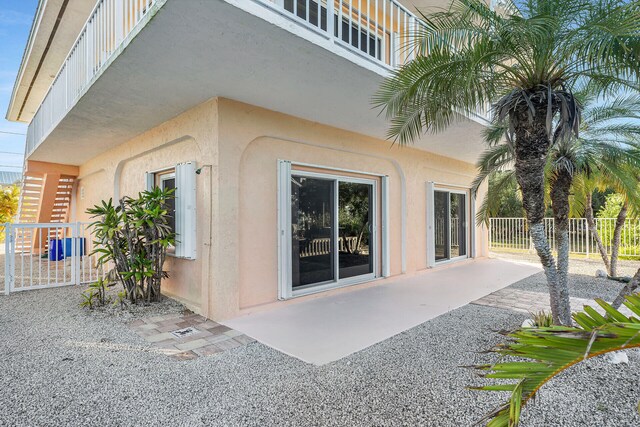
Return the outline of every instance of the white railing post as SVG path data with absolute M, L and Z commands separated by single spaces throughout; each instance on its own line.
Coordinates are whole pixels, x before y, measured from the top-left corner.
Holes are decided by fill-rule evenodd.
M 9 223 L 5 223 L 5 278 L 4 291 L 5 295 L 9 295 L 11 290 L 13 289 L 15 277 L 14 263 L 15 249 L 14 251 L 15 244 L 14 242 L 12 225 Z
M 332 39 L 335 35 L 334 20 L 334 0 L 327 0 L 327 32 Z M 318 26 L 321 27 L 321 17 L 318 17 Z M 340 22 L 337 23 L 340 25 Z
M 118 47 L 124 38 L 124 31 L 125 33 L 124 24 L 124 0 L 115 0 L 115 14 L 114 18 L 115 30 L 115 47 Z

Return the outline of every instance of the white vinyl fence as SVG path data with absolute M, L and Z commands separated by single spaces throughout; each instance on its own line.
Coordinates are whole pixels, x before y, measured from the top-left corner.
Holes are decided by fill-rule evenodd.
M 491 218 L 489 229 L 489 249 L 522 250 L 533 251 L 533 246 L 530 237 L 528 223 L 525 218 Z M 599 252 L 595 240 L 588 227 L 587 220 L 583 218 L 571 218 L 570 222 L 569 239 L 571 253 L 588 255 Z M 627 256 L 640 257 L 640 219 L 627 219 L 622 229 L 621 236 L 620 255 Z M 611 254 L 611 244 L 616 222 L 616 218 L 596 218 L 596 228 L 608 253 Z M 556 249 L 554 218 L 545 218 L 545 229 L 547 237 L 553 250 Z
M 96 280 L 103 272 L 97 268 L 97 255 L 89 255 L 91 248 L 91 235 L 88 223 L 14 224 L 0 224 L 0 239 L 4 239 L 0 251 L 0 273 L 2 277 L 0 290 L 6 294 L 19 291 L 85 284 Z

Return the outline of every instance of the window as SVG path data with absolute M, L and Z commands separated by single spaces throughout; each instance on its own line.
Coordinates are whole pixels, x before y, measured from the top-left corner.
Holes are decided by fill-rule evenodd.
M 163 190 L 168 190 L 175 189 L 175 169 L 171 169 L 171 170 L 163 172 L 156 173 L 154 185 L 161 188 Z M 171 199 L 167 201 L 166 208 L 170 216 L 169 225 L 172 231 L 176 233 L 176 222 L 175 218 L 176 212 L 175 205 L 176 199 Z
M 433 183 L 429 183 L 428 194 L 427 213 L 429 224 L 427 237 L 429 244 L 428 252 L 429 258 L 429 266 L 433 266 L 439 262 L 460 259 L 468 257 L 470 243 L 469 228 L 469 212 L 468 193 L 464 190 L 435 189 Z
M 327 174 L 326 170 L 291 169 L 291 163 L 282 161 L 280 174 L 279 221 L 281 229 L 280 252 L 281 269 L 280 286 L 280 297 L 285 298 L 370 280 L 388 273 L 385 260 L 386 252 L 386 212 L 379 209 L 379 186 L 386 188 L 386 177 L 342 175 L 339 171 Z M 379 268 L 381 258 L 385 264 L 384 268 Z M 383 245 L 377 244 L 383 238 Z M 380 221 L 383 227 L 377 228 Z
M 179 258 L 196 259 L 196 242 L 197 238 L 196 229 L 196 173 L 195 162 L 186 162 L 178 164 L 171 168 L 167 168 L 147 173 L 147 190 L 157 186 L 164 189 L 175 189 L 175 198 L 167 202 L 167 208 L 171 218 L 169 223 L 176 234 L 176 245 L 171 254 Z
M 373 24 L 373 18 L 367 18 L 366 12 L 360 12 L 356 9 L 353 10 L 354 17 L 350 19 L 344 16 L 340 19 L 337 12 L 334 12 L 333 20 L 334 30 L 334 36 L 366 54 L 380 60 L 382 55 L 382 41 Z M 328 12 L 325 6 L 313 0 L 283 0 L 283 4 L 284 9 L 323 31 L 327 31 L 327 22 Z M 354 20 L 356 15 L 359 15 L 358 20 Z M 341 20 L 341 28 L 339 28 L 339 20 Z M 370 23 L 367 22 L 371 19 Z

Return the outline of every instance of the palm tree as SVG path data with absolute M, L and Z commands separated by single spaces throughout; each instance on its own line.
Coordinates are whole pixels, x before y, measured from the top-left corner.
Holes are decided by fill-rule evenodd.
M 605 100 L 598 100 L 591 94 L 578 91 L 577 96 L 583 106 L 583 118 L 580 128 L 580 137 L 557 140 L 550 150 L 545 174 L 557 232 L 562 233 L 568 232 L 570 212 L 584 210 L 590 230 L 596 241 L 610 275 L 615 276 L 620 240 L 620 232 L 624 224 L 629 203 L 634 207 L 640 206 L 638 179 L 640 172 L 640 95 L 623 95 Z M 499 174 L 500 179 L 493 179 L 499 190 L 515 180 L 515 171 L 505 169 L 513 164 L 515 158 L 514 145 L 501 139 L 505 129 L 495 125 L 487 129 L 486 138 L 490 146 L 483 154 L 478 162 L 479 173 L 472 186 L 474 193 L 484 180 Z M 597 185 L 601 188 L 613 188 L 625 196 L 625 201 L 617 220 L 614 236 L 611 263 L 599 235 L 593 217 L 591 195 Z M 500 191 L 486 193 L 478 218 L 485 223 L 495 210 Z M 563 245 L 558 247 L 558 262 L 568 263 L 569 246 Z M 566 282 L 568 269 L 558 268 L 559 280 Z M 569 193 L 572 199 L 569 204 Z
M 586 218 L 589 231 L 595 242 L 608 274 L 612 278 L 618 278 L 618 263 L 620 251 L 622 230 L 630 211 L 637 217 L 638 204 L 630 201 L 627 195 L 628 190 L 620 186 L 617 182 L 607 179 L 607 177 L 596 175 L 589 176 L 579 175 L 574 180 L 574 204 L 578 213 L 582 212 Z M 608 189 L 613 189 L 616 195 L 623 196 L 622 205 L 617 213 L 612 235 L 610 240 L 611 256 L 607 251 L 595 219 L 593 208 L 593 193 L 596 191 L 604 191 Z M 636 181 L 633 189 L 637 195 L 638 189 L 638 180 L 640 180 L 637 169 L 629 171 L 629 178 Z
M 585 174 L 578 178 L 575 194 L 583 197 L 584 212 L 592 236 L 594 236 L 601 256 L 610 276 L 617 277 L 617 264 L 619 252 L 621 231 L 625 223 L 630 203 L 634 208 L 638 206 L 638 181 L 640 170 L 633 167 L 626 176 L 612 176 L 608 174 L 594 175 Z M 615 139 L 622 140 L 640 141 L 640 94 L 630 94 L 613 98 L 585 110 L 583 116 L 584 129 L 581 137 L 587 137 L 595 141 Z M 623 205 L 617 216 L 613 238 L 611 243 L 612 253 L 610 259 L 603 245 L 595 223 L 592 204 L 592 194 L 595 189 L 601 189 L 609 187 L 624 196 Z M 583 201 L 578 197 L 576 201 Z M 592 97 L 591 102 L 595 101 Z
M 625 88 L 637 89 L 640 72 L 640 5 L 636 2 L 605 0 L 530 0 L 517 3 L 509 2 L 496 11 L 481 0 L 454 0 L 448 10 L 422 15 L 427 27 L 420 30 L 416 42 L 407 47 L 416 51 L 416 58 L 391 74 L 383 83 L 374 98 L 374 104 L 385 111 L 390 122 L 389 136 L 402 145 L 414 141 L 423 133 L 441 131 L 456 121 L 477 113 L 478 107 L 492 102 L 493 123 L 508 126 L 507 134 L 515 153 L 515 175 L 519 185 L 535 248 L 546 273 L 554 321 L 560 324 L 571 324 L 568 286 L 558 278 L 558 269 L 566 270 L 565 261 L 556 264 L 544 232 L 544 171 L 553 142 L 578 134 L 582 108 L 573 93 L 575 87 L 586 80 L 596 93 L 607 95 Z M 557 236 L 560 247 L 568 242 L 568 231 Z M 565 172 L 558 172 L 558 183 L 570 180 Z M 560 190 L 556 195 L 558 200 L 569 196 Z

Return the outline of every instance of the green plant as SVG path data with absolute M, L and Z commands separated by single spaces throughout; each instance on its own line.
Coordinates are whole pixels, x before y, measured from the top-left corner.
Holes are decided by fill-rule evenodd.
M 464 117 L 477 117 L 479 108 L 491 104 L 493 123 L 507 129 L 503 135 L 514 148 L 515 157 L 514 168 L 528 221 L 531 238 L 546 274 L 555 323 L 571 324 L 571 314 L 567 280 L 568 256 L 556 261 L 551 251 L 544 227 L 545 203 L 545 172 L 553 142 L 578 137 L 582 106 L 574 95 L 575 89 L 586 82 L 596 96 L 607 97 L 627 88 L 637 90 L 640 71 L 640 8 L 637 2 L 606 0 L 533 0 L 522 2 L 506 1 L 494 8 L 480 0 L 454 0 L 446 11 L 422 14 L 427 26 L 418 31 L 417 40 L 406 47 L 416 53 L 415 58 L 385 80 L 374 98 L 374 104 L 383 110 L 390 121 L 388 136 L 401 144 L 415 142 L 426 132 L 440 132 Z M 559 168 L 556 178 L 558 191 L 553 194 L 554 203 L 564 206 L 568 204 L 571 170 Z M 556 236 L 559 248 L 568 244 L 568 229 L 561 228 Z
M 530 328 L 522 328 L 507 335 L 510 341 L 489 351 L 500 355 L 500 360 L 494 364 L 478 365 L 474 367 L 484 378 L 497 379 L 500 383 L 471 388 L 476 390 L 510 392 L 511 396 L 506 402 L 483 418 L 489 427 L 513 427 L 518 426 L 523 405 L 532 400 L 536 394 L 548 381 L 569 368 L 587 359 L 607 353 L 640 346 L 640 294 L 626 296 L 624 305 L 635 314 L 627 317 L 599 298 L 595 301 L 606 313 L 602 315 L 592 307 L 585 306 L 583 311 L 572 315 L 578 327 L 557 326 Z M 505 383 L 507 379 L 515 382 Z M 505 357 L 511 360 L 504 361 Z
M 170 215 L 167 210 L 167 201 L 174 197 L 174 189 L 163 190 L 157 187 L 152 190 L 143 192 L 136 198 L 125 197 L 121 199 L 118 206 L 114 206 L 111 199 L 86 211 L 97 220 L 91 224 L 95 248 L 92 253 L 99 254 L 98 263 L 101 267 L 108 263 L 113 263 L 118 281 L 122 283 L 128 300 L 132 303 L 143 301 L 151 302 L 159 300 L 161 293 L 161 280 L 169 276 L 163 270 L 168 248 L 175 243 L 176 237 L 169 224 Z
M 102 277 L 96 281 L 91 283 L 88 288 L 82 293 L 83 299 L 80 306 L 91 308 L 98 306 L 103 306 L 107 304 L 110 300 L 106 292 L 106 288 L 116 285 L 113 283 L 106 282 Z
M 618 214 L 622 208 L 625 200 L 624 195 L 617 193 L 611 193 L 606 196 L 605 203 L 601 208 L 596 214 L 597 218 L 615 218 Z M 604 240 L 610 240 L 610 238 L 608 239 L 603 235 Z
M 0 226 L 5 223 L 12 221 L 18 211 L 18 204 L 20 191 L 18 185 L 10 185 L 8 186 L 0 186 Z M 4 234 L 3 227 L 0 231 L 0 242 L 4 241 Z
M 541 328 L 542 327 L 551 327 L 553 324 L 553 317 L 551 313 L 543 310 L 536 312 L 531 312 L 530 315 L 533 323 L 533 327 Z

